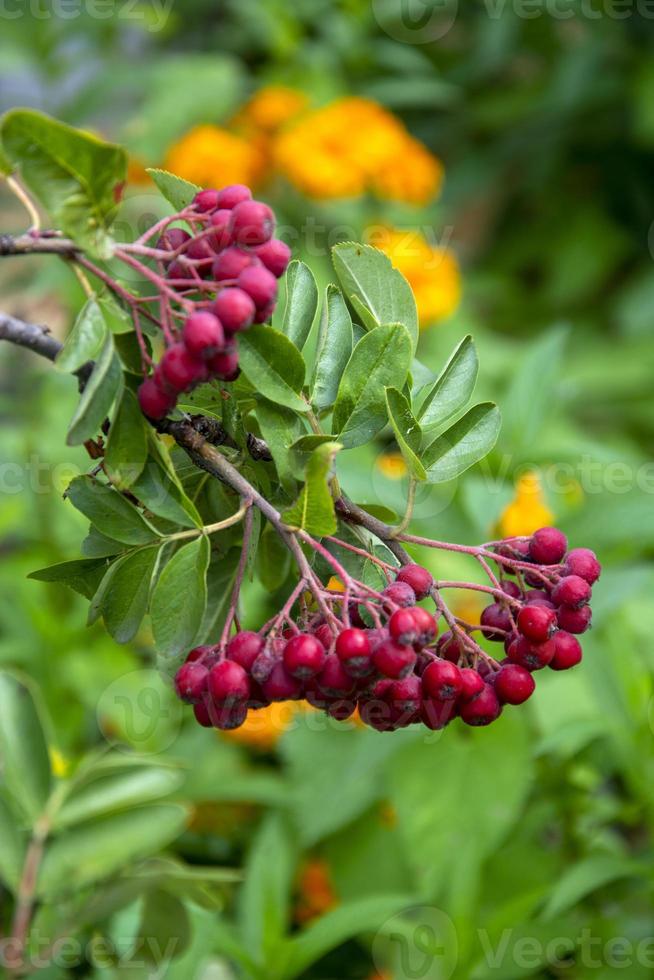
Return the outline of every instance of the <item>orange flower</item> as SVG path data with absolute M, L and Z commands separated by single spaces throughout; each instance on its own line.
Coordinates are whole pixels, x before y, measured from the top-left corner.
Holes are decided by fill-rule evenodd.
M 502 537 L 523 536 L 529 535 L 541 527 L 548 526 L 554 523 L 555 516 L 546 503 L 539 474 L 535 472 L 528 472 L 517 481 L 515 498 L 505 509 L 498 522 L 498 532 Z
M 375 464 L 378 470 L 387 478 L 393 480 L 400 480 L 407 474 L 408 470 L 403 457 L 400 452 L 387 452 L 378 457 Z
M 302 709 L 295 702 L 274 702 L 266 707 L 249 711 L 246 720 L 242 726 L 237 729 L 221 732 L 220 737 L 234 741 L 260 751 L 269 751 L 274 749 L 279 739 L 292 723 L 297 712 Z
M 298 883 L 298 899 L 295 911 L 295 920 L 300 923 L 306 923 L 324 914 L 337 905 L 338 901 L 332 882 L 328 864 L 323 860 L 314 858 L 308 861 L 301 870 Z
M 381 197 L 423 205 L 438 194 L 442 179 L 442 164 L 420 143 L 411 137 L 400 120 L 374 101 L 357 97 L 347 97 L 335 101 L 322 108 L 306 113 L 282 131 L 276 142 L 275 151 L 277 165 L 288 180 L 309 196 L 325 199 L 360 195 L 368 189 Z
M 169 149 L 164 165 L 166 169 L 198 185 L 220 187 L 234 183 L 256 184 L 260 176 L 263 164 L 260 151 L 248 141 L 219 127 L 211 125 L 200 125 L 191 130 Z
M 304 93 L 283 85 L 269 85 L 262 88 L 246 103 L 235 118 L 234 122 L 236 126 L 243 126 L 247 128 L 253 128 L 267 132 L 274 132 L 305 109 L 308 103 L 308 98 Z

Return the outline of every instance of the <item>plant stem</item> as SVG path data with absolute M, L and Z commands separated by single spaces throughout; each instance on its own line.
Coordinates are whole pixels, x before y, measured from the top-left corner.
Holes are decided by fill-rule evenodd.
M 393 530 L 393 537 L 397 537 L 403 533 L 410 525 L 413 515 L 417 485 L 417 481 L 414 477 L 410 477 L 407 499 L 407 503 L 405 513 L 401 521 Z
M 186 531 L 180 532 L 165 536 L 165 541 L 177 541 L 197 537 L 201 535 L 210 535 L 230 527 L 240 522 L 250 509 L 251 503 L 248 499 L 233 515 L 219 522 Z

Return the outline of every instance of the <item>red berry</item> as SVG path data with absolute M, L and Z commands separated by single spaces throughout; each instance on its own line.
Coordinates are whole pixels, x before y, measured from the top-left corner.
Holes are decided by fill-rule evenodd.
M 392 709 L 385 699 L 384 695 L 392 683 L 389 679 L 378 682 L 375 686 L 369 697 L 361 699 L 358 706 L 361 719 L 364 723 L 376 730 L 382 732 L 393 730 Z
M 574 575 L 570 575 L 561 579 L 555 587 L 552 593 L 552 600 L 557 605 L 565 605 L 577 608 L 587 603 L 591 597 L 592 589 L 588 582 L 580 576 Z
M 197 211 L 204 212 L 213 211 L 218 206 L 219 192 L 214 189 L 206 189 L 198 192 L 193 199 L 192 204 Z
M 243 702 L 233 703 L 217 703 L 210 701 L 208 704 L 208 712 L 214 727 L 221 730 L 233 730 L 239 728 L 244 723 L 247 718 L 248 710 L 247 704 Z
M 206 359 L 217 353 L 224 347 L 225 341 L 223 329 L 219 319 L 211 313 L 202 311 L 191 314 L 186 320 L 183 330 L 183 342 L 191 356 L 197 359 Z
M 291 256 L 291 251 L 288 245 L 279 239 L 270 239 L 269 241 L 257 246 L 253 250 L 254 253 L 268 270 L 277 278 L 281 277 L 285 271 L 289 263 Z
M 484 680 L 478 671 L 473 668 L 460 668 L 461 687 L 460 698 L 463 701 L 469 700 L 477 696 L 483 689 L 485 685 Z
M 458 663 L 461 655 L 461 648 L 458 640 L 450 630 L 442 634 L 438 641 L 436 648 L 440 657 L 453 663 Z
M 416 594 L 411 586 L 404 582 L 400 581 L 395 581 L 384 588 L 381 594 L 388 602 L 386 605 L 392 604 L 404 608 L 414 606 L 416 602 Z
M 193 705 L 193 711 L 197 722 L 203 727 L 212 729 L 213 725 L 206 702 L 203 701 Z
M 325 650 L 328 651 L 332 648 L 335 639 L 335 635 L 330 627 L 326 623 L 322 623 L 313 629 L 313 634 L 322 645 Z
M 421 709 L 421 720 L 426 727 L 434 731 L 443 729 L 450 723 L 457 713 L 457 703 L 453 700 L 443 701 L 435 699 L 423 698 Z
M 558 630 L 553 639 L 555 651 L 554 655 L 549 665 L 551 669 L 559 671 L 569 669 L 579 663 L 582 658 L 582 647 L 576 637 L 563 630 Z
M 217 204 L 219 208 L 230 210 L 243 201 L 251 200 L 252 196 L 250 189 L 246 185 L 240 184 L 235 184 L 227 186 L 218 192 L 218 197 Z
M 558 608 L 557 619 L 559 628 L 573 634 L 580 634 L 586 631 L 590 627 L 592 616 L 591 607 L 587 605 L 577 609 L 563 605 Z
M 250 253 L 245 251 L 237 246 L 230 246 L 220 253 L 215 260 L 212 267 L 212 276 L 215 282 L 219 282 L 227 280 L 236 280 L 245 269 L 253 265 L 256 261 Z
M 249 672 L 258 656 L 262 651 L 264 647 L 264 641 L 260 635 L 251 631 L 240 631 L 230 638 L 227 644 L 225 653 L 226 658 L 239 664 L 244 669 Z
M 570 551 L 565 558 L 564 575 L 576 575 L 584 579 L 588 584 L 593 585 L 601 575 L 601 565 L 593 551 L 585 548 L 578 548 Z
M 422 692 L 420 678 L 412 674 L 404 678 L 392 681 L 390 685 L 385 689 L 383 696 L 391 709 L 391 718 L 398 727 L 404 727 L 418 720 L 422 701 Z
M 519 705 L 526 701 L 533 693 L 535 689 L 535 682 L 530 672 L 522 666 L 512 663 L 507 663 L 501 667 L 500 671 L 494 677 L 494 688 L 500 703 L 505 704 Z
M 567 538 L 561 531 L 553 527 L 544 527 L 534 533 L 529 543 L 529 556 L 531 560 L 540 565 L 551 565 L 559 563 L 563 558 L 567 549 Z
M 283 658 L 284 666 L 291 676 L 303 680 L 314 676 L 319 673 L 325 662 L 325 651 L 321 643 L 313 636 L 309 634 L 298 634 L 289 639 L 284 649 Z
M 439 659 L 433 661 L 425 670 L 422 676 L 422 687 L 426 697 L 443 701 L 456 699 L 462 691 L 462 682 L 459 668 L 454 664 L 448 661 Z
M 411 647 L 399 645 L 390 638 L 377 645 L 373 654 L 374 667 L 385 677 L 395 679 L 406 676 L 412 669 L 416 661 L 416 653 Z
M 221 290 L 212 306 L 212 310 L 221 322 L 226 333 L 233 334 L 247 329 L 253 322 L 256 309 L 253 299 L 244 291 L 236 287 L 229 287 Z
M 481 692 L 471 700 L 462 703 L 459 709 L 460 718 L 467 724 L 478 727 L 488 725 L 498 718 L 502 709 L 498 698 L 492 686 L 486 683 Z
M 152 377 L 144 381 L 139 387 L 138 392 L 138 398 L 141 409 L 144 415 L 153 420 L 158 420 L 163 418 L 175 407 L 176 401 L 175 397 L 163 391 Z
M 433 577 L 429 571 L 423 567 L 416 564 L 409 564 L 402 567 L 399 571 L 397 575 L 396 581 L 405 583 L 411 587 L 417 599 L 420 600 L 424 598 L 429 594 L 434 582 Z
M 235 381 L 240 373 L 238 352 L 235 350 L 224 350 L 210 358 L 206 363 L 207 368 L 211 375 L 227 382 Z
M 238 287 L 245 291 L 253 300 L 258 310 L 268 306 L 277 296 L 277 281 L 271 272 L 261 265 L 250 265 L 238 275 L 237 283 Z
M 534 588 L 526 592 L 524 598 L 524 602 L 529 604 L 533 603 L 540 604 L 545 604 L 552 608 L 552 605 L 549 593 L 542 589 Z
M 199 261 L 215 258 L 215 252 L 207 236 L 203 236 L 192 239 L 187 248 L 185 253 L 188 258 Z
M 539 604 L 530 604 L 522 607 L 518 613 L 517 624 L 520 633 L 529 640 L 535 643 L 544 643 L 551 635 L 556 627 L 557 621 L 557 615 L 555 611 Z
M 196 278 L 193 268 L 189 265 L 177 259 L 170 264 L 168 269 L 167 276 L 169 280 L 182 280 L 183 284 Z M 184 285 L 177 288 L 186 288 L 186 286 Z
M 485 627 L 483 634 L 489 641 L 502 642 L 507 631 L 511 630 L 511 618 L 507 607 L 498 603 L 493 603 L 483 609 L 480 619 L 481 625 Z
M 209 672 L 203 664 L 195 662 L 187 662 L 180 667 L 175 676 L 175 686 L 178 697 L 183 701 L 187 703 L 196 703 L 200 701 L 207 688 L 207 680 Z
M 516 663 L 530 671 L 542 669 L 550 663 L 554 655 L 555 648 L 553 638 L 544 643 L 536 644 L 532 643 L 523 636 L 518 636 L 510 645 L 508 651 L 508 658 L 511 662 Z
M 261 202 L 249 200 L 238 204 L 233 208 L 230 229 L 235 240 L 244 245 L 249 246 L 261 245 L 269 240 L 273 235 L 275 224 L 275 219 L 271 208 Z
M 338 657 L 347 673 L 353 677 L 363 677 L 369 674 L 372 669 L 370 641 L 367 632 L 361 629 L 351 627 L 343 630 L 336 639 L 335 650 Z
M 209 645 L 202 645 L 192 649 L 188 654 L 185 662 L 188 663 L 196 662 L 199 660 L 204 660 L 212 653 L 216 650 L 216 647 Z
M 507 580 L 501 583 L 501 588 L 504 593 L 513 598 L 518 599 L 522 598 L 522 592 L 516 583 Z
M 157 249 L 173 252 L 183 247 L 186 243 L 191 241 L 191 235 L 185 230 L 181 228 L 173 227 L 165 230 L 157 241 L 156 245 Z M 169 258 L 163 261 L 170 261 Z
M 231 211 L 223 208 L 214 212 L 211 216 L 209 221 L 210 233 L 207 237 L 212 248 L 218 252 L 224 249 L 233 242 L 229 228 L 231 217 Z
M 161 374 L 166 383 L 177 392 L 182 392 L 207 379 L 208 373 L 206 365 L 201 361 L 193 357 L 182 343 L 172 344 L 165 352 L 160 363 Z
M 415 642 L 415 646 L 421 648 L 426 646 L 434 640 L 438 633 L 438 625 L 436 620 L 432 614 L 422 607 L 416 606 L 412 611 L 418 634 L 418 638 Z
M 274 312 L 276 304 L 276 297 L 271 300 L 271 301 L 257 309 L 254 320 L 255 323 L 265 323 L 270 321 Z
M 333 653 L 327 655 L 322 668 L 316 679 L 317 686 L 322 693 L 333 696 L 341 696 L 350 694 L 354 691 L 355 685 L 354 679 L 345 669 L 337 654 Z
M 278 661 L 274 666 L 267 679 L 262 682 L 262 691 L 267 700 L 271 702 L 289 700 L 299 700 L 302 696 L 302 684 L 300 680 L 292 676 L 287 670 L 283 662 Z
M 240 702 L 247 701 L 250 693 L 250 685 L 247 673 L 242 666 L 231 660 L 223 660 L 213 666 L 210 671 L 208 679 L 208 692 L 213 701 L 230 705 Z
M 392 615 L 388 623 L 389 632 L 392 638 L 401 645 L 413 645 L 417 640 L 419 635 L 417 623 L 414 614 L 414 608 L 409 607 L 396 610 Z

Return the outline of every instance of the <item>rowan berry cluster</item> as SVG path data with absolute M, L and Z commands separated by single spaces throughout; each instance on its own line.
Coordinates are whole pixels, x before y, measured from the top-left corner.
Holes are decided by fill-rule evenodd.
M 429 570 L 412 563 L 388 575 L 388 585 L 377 593 L 350 579 L 348 588 L 357 598 L 324 590 L 322 612 L 300 601 L 300 611 L 293 619 L 293 602 L 261 632 L 239 631 L 223 644 L 194 648 L 174 679 L 180 699 L 192 705 L 197 720 L 202 726 L 229 729 L 241 726 L 248 713 L 276 701 L 304 701 L 341 721 L 358 711 L 361 721 L 379 731 L 389 731 L 421 722 L 431 730 L 441 729 L 457 716 L 468 725 L 484 727 L 499 717 L 505 705 L 521 705 L 535 692 L 534 673 L 547 666 L 560 672 L 580 662 L 583 653 L 576 635 L 589 628 L 591 588 L 602 568 L 593 552 L 583 548 L 567 551 L 567 538 L 555 528 L 543 528 L 529 538 L 507 539 L 469 551 L 484 563 L 492 585 L 435 582 Z M 443 589 L 455 586 L 490 593 L 493 597 L 477 625 L 463 622 L 450 612 L 442 597 Z M 505 657 L 497 661 L 472 638 L 476 630 L 490 641 L 504 644 Z M 439 618 L 449 628 L 439 636 Z M 418 603 L 424 600 L 432 602 L 433 612 Z
M 165 303 L 176 294 L 183 300 L 184 323 L 177 324 L 173 308 L 164 327 L 166 350 L 151 374 L 139 388 L 139 401 L 144 414 L 154 420 L 161 419 L 175 407 L 179 395 L 208 380 L 234 381 L 239 374 L 237 336 L 253 324 L 269 321 L 275 306 L 279 279 L 288 265 L 291 251 L 283 241 L 273 238 L 276 217 L 266 204 L 253 200 L 250 189 L 243 185 L 231 185 L 220 190 L 208 189 L 198 192 L 189 209 L 177 215 L 190 225 L 192 233 L 179 226 L 166 225 L 152 252 L 161 268 L 164 287 L 160 296 Z

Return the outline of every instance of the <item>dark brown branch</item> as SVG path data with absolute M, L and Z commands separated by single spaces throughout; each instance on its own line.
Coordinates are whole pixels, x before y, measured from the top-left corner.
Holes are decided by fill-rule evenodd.
M 5 234 L 0 236 L 0 256 L 38 254 L 57 254 L 72 258 L 79 250 L 73 241 L 53 234 L 42 233 L 38 235 L 28 234 L 16 236 Z
M 159 432 L 171 435 L 197 466 L 228 485 L 244 498 L 250 498 L 266 518 L 284 535 L 283 525 L 278 512 L 214 446 L 219 445 L 235 445 L 218 421 L 199 415 L 180 421 L 166 419 L 155 426 Z M 53 361 L 62 346 L 44 327 L 29 323 L 0 312 L 0 338 L 29 349 Z M 393 529 L 344 497 L 340 497 L 335 504 L 341 519 L 365 528 L 385 543 L 402 564 L 411 560 L 407 552 L 395 538 Z M 270 451 L 264 441 L 251 435 L 248 440 L 248 447 L 253 458 L 270 459 Z M 83 382 L 94 366 L 90 363 L 81 368 L 78 375 Z

